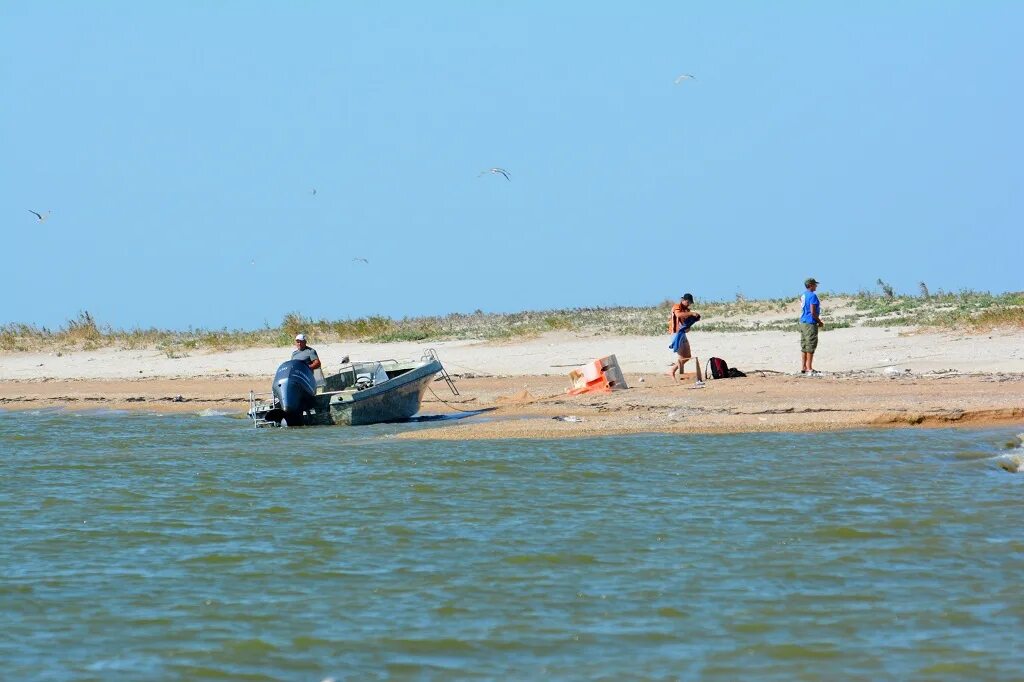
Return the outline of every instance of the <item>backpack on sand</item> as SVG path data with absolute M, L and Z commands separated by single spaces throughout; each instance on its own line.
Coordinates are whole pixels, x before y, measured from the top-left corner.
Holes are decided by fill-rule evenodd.
M 708 360 L 705 372 L 705 376 L 709 376 L 715 379 L 746 377 L 746 374 L 735 368 L 730 368 L 724 359 L 713 357 Z
M 723 359 L 716 357 L 711 357 L 707 363 L 705 371 L 705 376 L 710 376 L 715 379 L 728 378 L 729 374 L 729 369 L 728 365 Z

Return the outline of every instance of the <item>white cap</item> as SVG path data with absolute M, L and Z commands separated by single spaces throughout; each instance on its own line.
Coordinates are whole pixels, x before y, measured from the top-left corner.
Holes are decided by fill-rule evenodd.
M 304 334 L 301 333 L 296 335 L 295 340 L 296 341 L 301 341 L 305 342 L 306 338 Z

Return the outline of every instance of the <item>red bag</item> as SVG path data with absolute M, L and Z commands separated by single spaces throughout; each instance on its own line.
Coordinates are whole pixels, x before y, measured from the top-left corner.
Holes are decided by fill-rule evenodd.
M 716 357 L 712 357 L 708 361 L 704 376 L 710 376 L 715 379 L 729 378 L 729 368 L 727 363 L 723 359 Z

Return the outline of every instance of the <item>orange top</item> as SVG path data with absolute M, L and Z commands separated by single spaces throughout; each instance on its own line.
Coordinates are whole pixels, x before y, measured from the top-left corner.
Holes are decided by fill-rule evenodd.
M 679 328 L 680 322 L 678 314 L 684 311 L 682 304 L 677 303 L 673 306 L 668 325 L 668 329 L 669 333 L 676 333 Z
M 688 308 L 684 308 L 680 302 L 673 306 L 668 326 L 669 332 L 673 334 L 677 332 L 684 321 L 691 318 L 701 319 L 699 315 Z

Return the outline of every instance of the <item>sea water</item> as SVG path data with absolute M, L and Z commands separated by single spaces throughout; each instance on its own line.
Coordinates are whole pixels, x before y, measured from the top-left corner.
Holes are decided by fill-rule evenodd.
M 394 434 L 428 425 L 260 430 L 226 416 L 43 412 L 0 413 L 0 678 L 80 680 L 563 679 L 1020 679 L 1024 672 L 1020 635 L 1024 608 L 1024 534 L 1021 517 L 1024 476 L 1000 470 L 997 460 L 1019 430 L 895 430 L 813 434 L 647 435 L 576 440 L 441 442 L 397 440 Z

